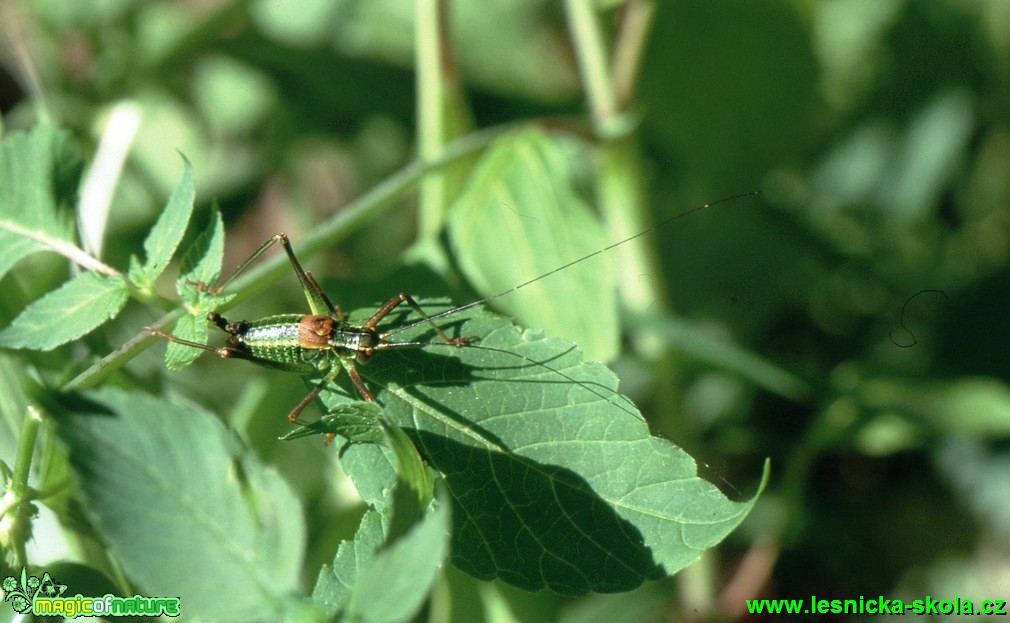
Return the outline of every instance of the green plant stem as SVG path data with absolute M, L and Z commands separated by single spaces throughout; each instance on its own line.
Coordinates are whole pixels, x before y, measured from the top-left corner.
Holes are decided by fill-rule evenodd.
M 583 0 L 567 0 L 566 6 L 571 33 L 596 133 L 602 140 L 596 151 L 596 195 L 606 230 L 620 240 L 647 229 L 646 204 L 641 158 L 635 137 L 623 130 L 625 126 L 613 80 L 606 62 L 607 54 L 598 16 L 591 3 Z M 633 312 L 665 307 L 667 302 L 653 244 L 629 244 L 617 250 L 621 299 L 624 307 Z M 635 28 L 635 33 L 618 36 L 624 43 L 624 71 L 635 71 L 627 64 L 639 62 L 647 35 L 649 20 L 624 21 L 624 29 Z M 651 358 L 656 357 L 663 349 L 661 340 L 644 332 L 635 332 L 635 349 Z M 630 100 L 632 93 L 624 93 L 625 100 Z
M 416 23 L 415 40 L 416 91 L 417 109 L 417 139 L 419 156 L 423 159 L 433 157 L 439 152 L 446 137 L 445 118 L 443 107 L 445 88 L 443 70 L 443 53 L 448 49 L 443 44 L 444 38 L 443 20 L 446 4 L 441 0 L 415 0 Z M 445 177 L 443 173 L 435 173 L 420 180 L 418 196 L 418 235 L 420 239 L 435 238 L 441 229 L 446 208 Z
M 23 499 L 27 496 L 29 488 L 28 483 L 35 445 L 41 421 L 41 415 L 36 407 L 29 405 L 27 415 L 24 419 L 13 471 L 12 490 L 18 497 Z
M 145 330 L 131 338 L 119 347 L 83 371 L 60 388 L 66 391 L 77 391 L 89 389 L 95 387 L 110 375 L 159 339 Z M 174 323 L 186 313 L 185 308 L 179 307 L 172 310 L 150 325 L 154 329 L 165 330 Z
M 416 98 L 417 121 L 416 128 L 419 157 L 424 161 L 437 157 L 445 147 L 447 142 L 472 130 L 473 121 L 456 66 L 450 34 L 450 10 L 452 3 L 447 0 L 415 0 L 416 27 L 415 36 Z M 447 168 L 422 177 L 419 184 L 417 209 L 418 221 L 418 239 L 406 254 L 410 259 L 424 263 L 445 277 L 450 273 L 450 262 L 438 237 L 444 229 L 449 209 L 465 182 L 468 169 L 466 161 L 460 161 Z
M 15 568 L 27 566 L 26 542 L 31 533 L 30 524 L 33 513 L 30 506 L 30 494 L 29 479 L 36 441 L 41 423 L 41 414 L 35 406 L 29 405 L 23 423 L 14 465 L 11 484 L 9 508 L 3 509 L 13 514 L 13 521 L 8 530 L 10 545 L 14 553 Z
M 607 63 L 602 31 L 593 3 L 586 0 L 566 0 L 565 5 L 570 32 L 573 38 L 579 70 L 585 90 L 594 126 L 598 134 L 618 112 L 618 108 Z
M 645 49 L 656 13 L 656 0 L 630 0 L 624 7 L 623 19 L 614 46 L 613 75 L 615 98 L 619 107 L 626 108 L 631 102 L 637 90 L 638 80 Z
M 120 272 L 96 259 L 77 246 L 64 240 L 53 237 L 43 232 L 27 228 L 9 220 L 0 220 L 0 228 L 20 236 L 31 239 L 43 246 L 65 257 L 81 267 L 111 276 L 119 276 Z
M 426 174 L 440 169 L 485 148 L 501 136 L 515 129 L 516 125 L 511 124 L 495 127 L 469 134 L 448 144 L 438 157 L 428 160 L 416 159 L 353 201 L 343 210 L 322 224 L 296 246 L 300 258 L 305 261 L 327 248 L 348 237 L 373 218 L 394 206 L 396 200 L 408 191 Z M 111 353 L 82 372 L 63 386 L 64 390 L 93 388 L 158 339 L 145 330 L 135 336 Z M 282 253 L 264 260 L 234 281 L 229 291 L 236 297 L 219 309 L 223 311 L 265 289 L 289 272 L 288 260 Z M 178 306 L 150 325 L 154 328 L 165 330 L 187 312 Z

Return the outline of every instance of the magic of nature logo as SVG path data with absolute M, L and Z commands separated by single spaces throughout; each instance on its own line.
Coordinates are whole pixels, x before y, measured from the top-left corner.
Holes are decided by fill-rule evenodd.
M 130 597 L 121 597 L 110 594 L 98 597 L 81 595 L 64 596 L 67 586 L 58 582 L 47 571 L 40 577 L 28 574 L 24 567 L 19 577 L 7 576 L 2 581 L 5 602 L 9 602 L 14 611 L 19 614 L 31 613 L 37 616 L 61 616 L 67 618 L 75 618 L 81 616 L 146 616 L 155 617 L 164 615 L 174 617 L 181 613 L 180 597 L 148 597 L 137 595 Z

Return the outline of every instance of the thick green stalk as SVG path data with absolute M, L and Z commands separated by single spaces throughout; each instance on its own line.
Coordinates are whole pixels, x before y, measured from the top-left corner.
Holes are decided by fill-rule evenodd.
M 29 405 L 27 414 L 23 421 L 9 490 L 4 497 L 2 510 L 4 530 L 2 538 L 13 552 L 14 568 L 27 567 L 26 543 L 31 534 L 31 520 L 34 513 L 31 507 L 29 479 L 36 441 L 41 423 L 41 413 L 33 406 Z

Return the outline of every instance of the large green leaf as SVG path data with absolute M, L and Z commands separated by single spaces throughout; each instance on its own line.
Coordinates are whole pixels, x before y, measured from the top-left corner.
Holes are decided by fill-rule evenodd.
M 386 416 L 406 431 L 433 467 L 444 476 L 454 500 L 452 560 L 464 570 L 484 580 L 497 577 L 528 590 L 547 588 L 566 594 L 628 590 L 644 580 L 677 572 L 725 537 L 746 516 L 754 502 L 730 502 L 714 485 L 698 477 L 695 461 L 672 442 L 652 436 L 644 420 L 627 399 L 617 393 L 616 377 L 602 364 L 585 362 L 576 346 L 533 330 L 521 331 L 500 317 L 472 309 L 455 315 L 445 328 L 459 335 L 478 336 L 477 348 L 441 345 L 383 350 L 358 369 L 384 406 Z M 354 447 L 354 461 L 343 465 L 358 481 L 358 472 L 382 464 L 383 448 L 367 444 Z M 430 340 L 430 331 L 422 326 L 395 335 L 396 340 Z M 325 391 L 327 401 L 336 393 Z
M 124 279 L 117 277 L 105 277 L 94 272 L 84 272 L 27 306 L 11 325 L 0 331 L 0 346 L 11 348 L 28 348 L 38 350 L 50 350 L 84 335 L 116 316 L 126 303 L 129 293 Z
M 596 218 L 574 191 L 565 152 L 549 137 L 531 129 L 500 142 L 482 158 L 450 214 L 450 237 L 458 265 L 483 296 L 491 296 L 523 284 L 516 292 L 491 303 L 526 325 L 578 343 L 591 360 L 610 360 L 618 353 L 619 328 L 613 270 L 606 254 L 573 266 L 565 265 L 598 251 L 608 243 Z M 563 279 L 548 278 L 525 284 L 561 267 L 565 267 Z
M 69 134 L 55 126 L 43 124 L 26 133 L 14 133 L 5 137 L 0 145 L 0 244 L 0 277 L 4 276 L 18 261 L 30 254 L 72 240 L 73 220 L 71 212 L 59 210 L 61 204 L 75 193 L 81 162 L 79 154 Z
M 102 389 L 64 406 L 58 432 L 71 449 L 71 462 L 80 477 L 80 493 L 94 525 L 129 578 L 148 595 L 179 596 L 186 616 L 202 620 L 279 621 L 285 597 L 297 588 L 305 546 L 305 533 L 300 503 L 284 480 L 239 444 L 214 416 L 197 408 L 115 389 Z

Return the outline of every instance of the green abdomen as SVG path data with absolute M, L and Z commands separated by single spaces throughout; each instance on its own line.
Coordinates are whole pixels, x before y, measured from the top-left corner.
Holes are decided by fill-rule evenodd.
M 274 361 L 278 366 L 300 373 L 307 374 L 316 370 L 319 362 L 326 359 L 324 351 L 303 348 L 299 344 L 297 334 L 302 314 L 283 314 L 247 322 L 248 328 L 237 340 L 254 357 L 264 360 L 264 366 Z

